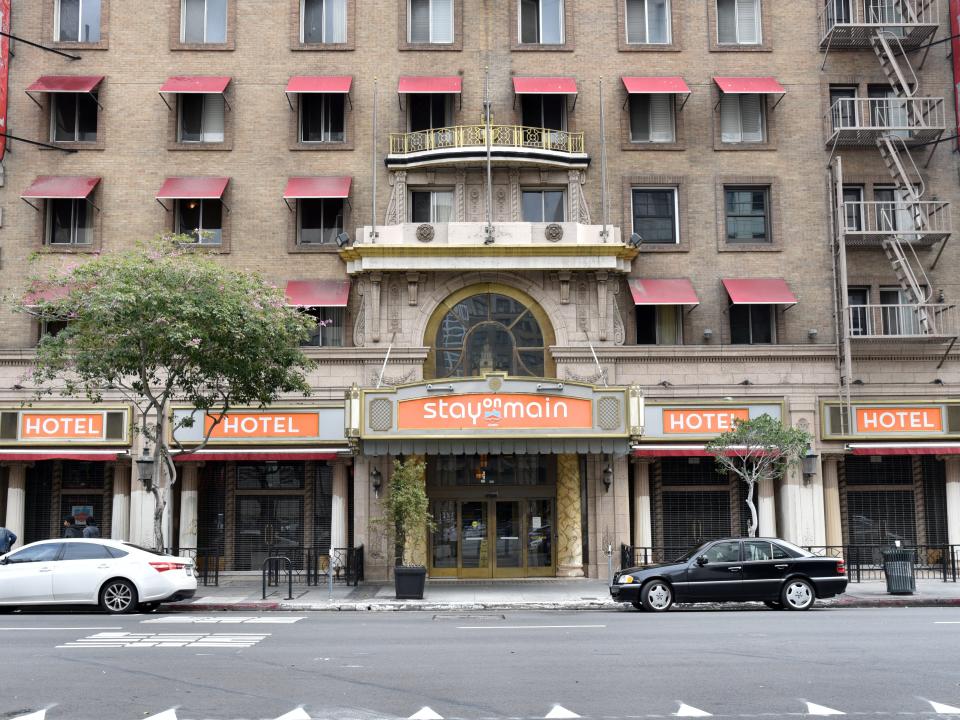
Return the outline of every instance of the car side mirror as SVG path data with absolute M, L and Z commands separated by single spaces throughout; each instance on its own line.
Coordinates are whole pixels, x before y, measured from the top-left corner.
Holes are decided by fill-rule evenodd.
M 697 557 L 696 562 L 698 566 L 702 566 L 708 564 L 708 560 L 706 555 L 701 555 Z
M 8 557 L 2 557 L 4 558 L 0 559 L 0 565 L 5 565 L 9 564 L 9 560 Z

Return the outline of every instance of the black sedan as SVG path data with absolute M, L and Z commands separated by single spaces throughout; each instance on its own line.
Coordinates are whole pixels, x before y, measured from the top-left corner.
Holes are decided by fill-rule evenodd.
M 614 601 L 630 602 L 638 609 L 659 612 L 668 610 L 674 602 L 683 603 L 740 601 L 762 601 L 772 609 L 808 610 L 818 598 L 829 598 L 844 592 L 848 583 L 843 559 L 818 557 L 788 542 L 774 538 L 727 538 L 702 544 L 671 563 L 644 567 L 623 569 L 614 575 L 610 590 Z

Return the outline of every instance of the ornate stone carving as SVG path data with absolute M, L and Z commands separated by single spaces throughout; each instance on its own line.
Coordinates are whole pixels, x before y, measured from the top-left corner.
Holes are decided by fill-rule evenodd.
M 398 282 L 395 280 L 390 283 L 389 296 L 389 307 L 390 329 L 391 333 L 397 333 L 401 331 L 401 290 Z
M 577 292 L 577 319 L 578 327 L 581 331 L 586 333 L 588 330 L 588 291 L 587 284 L 582 281 L 578 283 Z
M 569 271 L 562 271 L 558 273 L 559 289 L 560 305 L 566 305 L 570 303 L 570 283 L 572 275 Z
M 406 201 L 407 171 L 397 171 L 389 175 L 390 182 L 393 188 L 388 205 L 385 220 L 385 224 L 389 225 L 394 224 L 398 224 L 404 221 L 406 217 L 405 207 Z
M 455 220 L 459 222 L 466 221 L 465 196 L 465 190 L 466 174 L 465 170 L 461 169 L 456 172 L 455 197 L 456 206 L 455 211 Z
M 564 371 L 564 375 L 567 380 L 594 385 L 599 385 L 603 383 L 607 375 L 606 369 L 598 369 L 595 373 L 588 375 L 581 375 L 567 368 Z
M 618 294 L 618 289 L 615 289 L 611 300 L 612 304 L 613 336 L 613 341 L 615 345 L 622 346 L 625 342 L 625 326 L 620 309 L 619 302 L 615 296 Z
M 413 306 L 418 305 L 418 291 L 421 278 L 419 273 L 415 272 L 411 272 L 407 274 L 408 301 L 408 305 Z
M 557 575 L 568 577 L 578 577 L 583 575 L 581 498 L 580 493 L 580 469 L 579 456 L 572 454 L 562 454 L 557 457 L 557 532 L 558 536 L 557 559 Z
M 435 230 L 432 224 L 424 223 L 418 226 L 416 230 L 416 237 L 420 242 L 429 243 L 435 238 Z
M 606 341 L 608 333 L 607 328 L 608 295 L 607 292 L 607 280 L 608 274 L 605 272 L 596 272 L 599 323 L 599 340 Z
M 496 212 L 495 217 L 497 221 L 504 221 L 509 219 L 505 217 L 506 209 L 507 189 L 503 186 L 497 186 L 495 195 L 496 201 Z
M 381 333 L 381 295 L 382 273 L 372 273 L 370 277 L 370 308 L 371 312 L 370 325 L 371 342 L 379 342 Z
M 366 341 L 365 332 L 365 309 L 364 284 L 362 280 L 357 283 L 356 290 L 359 300 L 353 330 L 353 338 L 354 346 L 363 347 Z
M 544 230 L 545 239 L 551 242 L 557 242 L 562 240 L 564 232 L 562 226 L 557 223 L 549 223 Z
M 389 375 L 385 373 L 382 379 L 382 386 L 394 387 L 412 382 L 417 379 L 417 373 L 416 368 L 411 368 L 405 373 L 398 375 Z M 370 384 L 375 387 L 379 381 L 381 382 L 379 370 L 373 370 L 370 375 Z
M 510 215 L 510 221 L 515 222 L 519 221 L 522 217 L 521 208 L 520 171 L 516 167 L 509 170 L 509 179 L 511 206 Z

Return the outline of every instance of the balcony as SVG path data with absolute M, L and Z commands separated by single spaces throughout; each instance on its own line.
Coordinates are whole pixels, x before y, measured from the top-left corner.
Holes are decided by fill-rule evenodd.
M 916 247 L 928 247 L 949 238 L 953 229 L 949 203 L 937 201 L 925 201 L 912 203 L 880 202 L 848 202 L 843 203 L 844 233 L 847 247 L 880 247 L 885 240 L 896 235 L 900 241 Z
M 877 32 L 882 30 L 893 34 L 905 49 L 914 49 L 930 41 L 936 32 L 941 21 L 940 0 L 822 0 L 823 7 L 819 15 L 819 34 L 821 50 L 841 49 L 870 49 Z
M 960 319 L 956 305 L 934 304 L 873 304 L 869 305 L 849 305 L 848 310 L 848 333 L 851 341 L 876 341 L 889 342 L 896 341 L 942 343 L 954 341 L 960 334 Z
M 826 118 L 827 125 L 830 129 L 827 146 L 874 146 L 881 137 L 891 135 L 901 139 L 908 147 L 936 141 L 946 130 L 946 106 L 943 98 L 928 97 L 914 98 L 840 98 L 833 103 Z
M 486 129 L 484 125 L 468 125 L 405 133 L 390 133 L 390 151 L 385 161 L 387 168 L 408 168 L 438 165 L 482 164 L 486 162 Z M 584 133 L 511 125 L 491 125 L 491 160 L 498 165 L 521 165 L 556 166 L 571 169 L 588 167 L 590 159 L 584 150 Z

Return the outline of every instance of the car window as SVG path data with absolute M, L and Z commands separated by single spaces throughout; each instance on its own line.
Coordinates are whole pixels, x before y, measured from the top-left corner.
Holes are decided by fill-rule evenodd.
M 63 560 L 107 559 L 111 557 L 106 547 L 97 543 L 66 543 L 64 551 Z
M 744 541 L 744 557 L 746 561 L 762 561 L 772 559 L 771 542 L 752 540 L 750 541 Z
M 121 558 L 126 556 L 130 553 L 121 549 L 107 546 L 104 546 L 110 555 L 114 558 Z
M 786 559 L 791 557 L 787 550 L 780 546 L 775 543 L 771 543 L 773 555 L 773 559 Z
M 127 546 L 141 551 L 160 556 L 165 556 L 167 553 L 160 551 L 140 546 L 133 543 L 125 542 L 123 544 Z
M 791 557 L 813 557 L 814 554 L 802 548 L 784 540 L 778 540 L 777 543 L 774 543 L 774 547 L 778 547 L 782 549 L 786 552 L 786 556 Z
M 7 562 L 12 563 L 47 562 L 55 560 L 59 553 L 63 543 L 47 543 L 24 548 L 14 553 L 7 557 Z
M 704 553 L 709 563 L 738 562 L 740 559 L 740 545 L 739 541 L 718 542 L 712 546 Z

